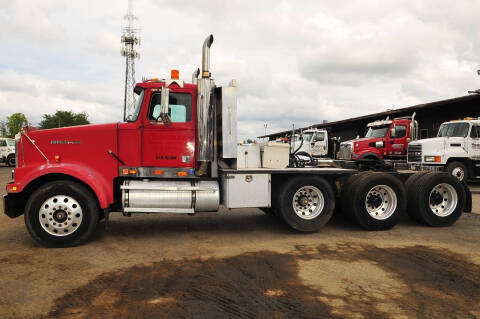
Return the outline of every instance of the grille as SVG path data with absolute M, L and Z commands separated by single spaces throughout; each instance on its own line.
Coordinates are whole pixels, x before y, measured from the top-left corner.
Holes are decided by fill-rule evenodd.
M 407 157 L 407 162 L 421 162 L 422 156 L 422 145 L 420 144 L 411 144 L 408 146 Z
M 339 155 L 339 159 L 348 160 L 352 159 L 351 158 L 351 144 L 341 144 L 340 146 Z

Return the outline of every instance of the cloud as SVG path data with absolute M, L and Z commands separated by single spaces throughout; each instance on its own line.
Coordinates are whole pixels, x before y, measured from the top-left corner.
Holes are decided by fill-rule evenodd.
M 182 78 L 189 81 L 193 70 L 201 64 L 201 44 L 207 35 L 213 32 L 215 39 L 211 53 L 211 69 L 217 85 L 227 84 L 232 78 L 238 82 L 238 126 L 240 139 L 262 135 L 266 122 L 268 133 L 318 123 L 325 119 L 332 121 L 414 104 L 462 95 L 480 86 L 475 70 L 480 67 L 480 29 L 476 28 L 480 3 L 474 0 L 458 2 L 426 0 L 420 1 L 382 1 L 381 5 L 372 0 L 332 1 L 266 1 L 214 0 L 198 1 L 134 0 L 134 12 L 139 18 L 137 25 L 141 29 L 142 45 L 138 48 L 141 58 L 136 61 L 136 76 L 166 77 L 174 67 L 180 70 Z M 42 115 L 62 108 L 88 112 L 93 122 L 116 121 L 122 118 L 123 84 L 125 68 L 124 60 L 120 55 L 120 38 L 127 1 L 102 2 L 90 0 L 80 2 L 53 0 L 4 0 L 0 14 L 2 30 L 2 49 L 0 53 L 0 119 L 16 111 L 23 111 L 32 122 L 39 121 Z

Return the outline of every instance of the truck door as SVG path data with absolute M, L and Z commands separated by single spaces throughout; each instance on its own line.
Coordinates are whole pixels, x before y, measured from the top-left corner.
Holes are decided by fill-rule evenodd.
M 386 147 L 386 152 L 388 156 L 400 156 L 406 154 L 407 142 L 407 124 L 392 124 L 392 128 L 390 130 L 389 134 L 387 135 L 387 139 L 385 147 Z
M 316 132 L 314 136 L 313 138 L 312 136 L 312 156 L 324 156 L 327 154 L 328 150 L 327 139 L 325 135 L 325 132 Z
M 143 130 L 142 149 L 142 166 L 151 167 L 194 167 L 195 159 L 195 100 L 192 93 L 185 89 L 179 89 L 169 93 L 169 114 L 171 121 L 170 127 L 166 125 L 160 120 L 161 102 L 161 91 L 152 92 Z
M 467 146 L 468 153 L 468 157 L 473 159 L 480 160 L 480 126 L 479 124 L 475 124 L 473 125 L 472 125 L 469 137 L 466 142 Z

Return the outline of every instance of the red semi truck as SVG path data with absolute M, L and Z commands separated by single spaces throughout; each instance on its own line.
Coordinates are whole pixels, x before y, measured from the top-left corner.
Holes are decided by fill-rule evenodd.
M 228 209 L 251 207 L 259 208 L 282 219 L 295 230 L 306 232 L 316 231 L 328 222 L 332 215 L 338 198 L 346 215 L 365 229 L 374 230 L 391 228 L 396 224 L 399 216 L 406 209 L 408 200 L 409 212 L 416 219 L 432 226 L 446 226 L 454 223 L 464 211 L 470 209 L 471 198 L 468 191 L 458 180 L 445 173 L 415 174 L 409 177 L 396 173 L 367 172 L 359 173 L 355 170 L 331 167 L 321 168 L 237 168 L 236 112 L 237 102 L 235 80 L 229 86 L 217 87 L 211 77 L 209 57 L 213 36 L 208 36 L 203 45 L 201 79 L 197 70 L 192 78 L 192 83 L 185 83 L 172 71 L 172 78 L 164 80 L 153 79 L 136 84 L 137 103 L 134 111 L 124 122 L 42 130 L 26 127 L 16 137 L 16 167 L 13 172 L 13 181 L 6 185 L 7 195 L 3 196 L 5 214 L 12 218 L 23 215 L 28 232 L 40 244 L 48 247 L 73 246 L 86 242 L 92 235 L 99 221 L 104 218 L 108 221 L 109 212 L 122 212 L 126 217 L 136 213 L 175 213 L 192 215 L 198 212 L 217 212 L 221 204 Z M 415 182 L 419 189 L 414 193 L 407 192 L 404 183 Z
M 342 142 L 340 148 L 338 155 L 339 160 L 353 161 L 367 163 L 380 163 L 386 160 L 399 160 L 406 161 L 407 147 L 410 141 L 417 139 L 418 129 L 418 124 L 415 120 L 415 113 L 410 117 L 402 117 L 398 118 L 381 120 L 367 124 L 368 129 L 364 137 Z

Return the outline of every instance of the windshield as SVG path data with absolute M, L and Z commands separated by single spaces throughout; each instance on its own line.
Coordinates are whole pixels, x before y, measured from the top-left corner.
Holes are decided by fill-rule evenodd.
M 460 122 L 461 123 L 452 123 L 442 124 L 439 129 L 437 136 L 438 137 L 466 137 L 468 134 L 469 128 L 469 124 Z
M 15 146 L 15 140 L 7 140 L 8 145 L 11 146 Z
M 137 99 L 134 111 L 133 112 L 133 113 L 128 115 L 126 121 L 129 122 L 134 122 L 137 120 L 141 107 L 143 100 L 144 94 L 144 90 L 142 90 L 139 95 L 136 99 Z
M 369 137 L 380 138 L 385 137 L 388 131 L 389 127 L 389 125 L 385 125 L 383 126 L 379 126 L 369 127 L 369 128 L 365 136 L 365 137 Z

